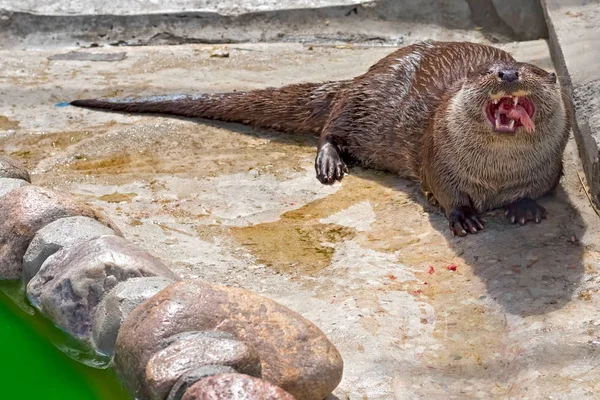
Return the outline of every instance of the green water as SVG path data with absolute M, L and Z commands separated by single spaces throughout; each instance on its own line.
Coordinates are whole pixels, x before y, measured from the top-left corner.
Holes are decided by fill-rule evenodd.
M 19 292 L 17 286 L 13 283 L 1 282 L 0 290 L 0 399 L 14 400 L 131 400 L 111 369 L 98 369 L 87 366 L 72 359 L 59 350 L 52 342 L 62 347 L 66 344 L 65 334 L 54 326 L 30 307 Z

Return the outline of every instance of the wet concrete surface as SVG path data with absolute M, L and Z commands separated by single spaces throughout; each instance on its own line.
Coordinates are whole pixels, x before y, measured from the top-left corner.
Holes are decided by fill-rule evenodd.
M 17 158 L 31 169 L 33 183 L 67 191 L 108 213 L 130 239 L 160 258 L 184 278 L 198 278 L 257 291 L 298 311 L 322 329 L 342 353 L 345 363 L 344 379 L 334 394 L 340 399 L 594 398 L 600 387 L 600 319 L 598 286 L 600 261 L 600 219 L 589 204 L 573 139 L 565 155 L 566 171 L 557 195 L 542 200 L 550 215 L 541 225 L 511 226 L 499 211 L 489 213 L 485 232 L 464 238 L 452 238 L 443 215 L 425 203 L 416 184 L 383 172 L 354 168 L 341 184 L 322 186 L 313 174 L 316 139 L 251 129 L 240 125 L 153 116 L 131 116 L 56 106 L 77 98 L 225 91 L 283 85 L 292 82 L 344 79 L 364 72 L 370 65 L 395 49 L 340 46 L 306 46 L 298 44 L 248 44 L 219 46 L 229 52 L 229 58 L 210 57 L 213 46 L 198 45 L 80 50 L 98 54 L 127 53 L 122 61 L 91 61 L 94 57 L 71 60 L 53 56 L 70 51 L 0 51 L 0 153 Z M 546 41 L 502 45 L 521 60 L 552 68 Z

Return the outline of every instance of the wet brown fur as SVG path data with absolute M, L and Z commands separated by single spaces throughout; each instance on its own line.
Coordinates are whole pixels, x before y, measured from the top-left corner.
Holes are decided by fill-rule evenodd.
M 512 203 L 524 198 L 537 198 L 550 191 L 558 184 L 562 171 L 562 156 L 570 130 L 570 120 L 555 76 L 532 65 L 516 62 L 509 53 L 489 46 L 470 43 L 422 42 L 401 49 L 380 60 L 364 74 L 351 80 L 318 84 L 300 84 L 254 91 L 207 95 L 175 101 L 151 102 L 111 102 L 100 100 L 82 100 L 71 103 L 79 106 L 137 113 L 142 112 L 162 113 L 239 122 L 288 132 L 320 134 L 319 155 L 317 159 L 317 173 L 330 174 L 339 181 L 346 166 L 336 153 L 346 152 L 365 166 L 388 171 L 420 182 L 424 191 L 442 207 L 448 216 L 453 208 L 465 206 L 480 212 Z M 537 128 L 530 135 L 521 128 L 513 135 L 494 133 L 482 109 L 492 94 L 503 91 L 508 95 L 519 90 L 528 90 L 536 108 L 533 120 Z M 507 84 L 499 80 L 496 71 L 502 68 L 513 68 L 520 72 L 519 82 Z M 331 183 L 332 179 L 320 176 L 321 181 Z

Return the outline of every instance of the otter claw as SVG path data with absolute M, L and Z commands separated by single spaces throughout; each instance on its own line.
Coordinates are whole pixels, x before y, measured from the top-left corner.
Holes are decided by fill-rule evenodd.
M 542 219 L 547 218 L 547 212 L 545 208 L 537 204 L 535 200 L 529 198 L 525 198 L 505 206 L 505 215 L 511 224 L 519 223 L 521 225 L 525 225 L 529 221 L 533 221 L 536 223 L 540 223 Z
M 326 143 L 321 146 L 315 162 L 315 166 L 317 177 L 322 184 L 333 184 L 336 180 L 341 181 L 346 173 L 348 173 L 348 168 L 343 161 L 338 147 L 330 143 Z
M 459 207 L 453 207 L 450 212 L 448 217 L 450 229 L 455 236 L 465 236 L 469 233 L 474 234 L 484 229 L 485 220 L 479 216 L 477 214 L 473 208 L 468 206 L 461 206 Z

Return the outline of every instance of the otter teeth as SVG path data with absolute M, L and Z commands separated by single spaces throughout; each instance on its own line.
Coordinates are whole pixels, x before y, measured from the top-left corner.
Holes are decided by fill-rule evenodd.
M 500 117 L 498 112 L 496 112 L 495 117 L 495 127 L 498 131 L 500 128 Z
M 499 103 L 499 100 L 497 99 L 493 99 L 493 104 L 495 104 L 495 105 Z
M 519 100 L 517 96 L 514 96 L 513 98 L 514 106 L 517 106 L 518 102 L 518 100 Z
M 515 124 L 515 120 L 511 120 L 510 124 L 509 125 L 509 129 L 512 130 L 513 130 Z

